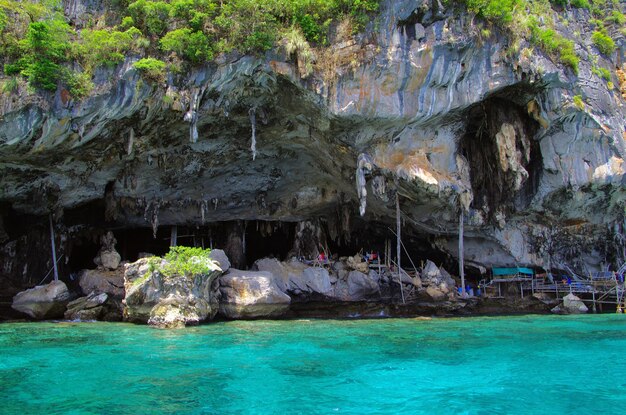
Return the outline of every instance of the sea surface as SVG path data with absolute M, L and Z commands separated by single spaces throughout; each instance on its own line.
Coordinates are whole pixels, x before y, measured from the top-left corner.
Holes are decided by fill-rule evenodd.
M 0 414 L 508 414 L 580 414 L 623 413 L 626 409 L 626 315 L 586 315 L 582 316 L 536 316 L 445 319 L 316 320 L 224 322 L 172 331 L 120 323 L 0 323 Z

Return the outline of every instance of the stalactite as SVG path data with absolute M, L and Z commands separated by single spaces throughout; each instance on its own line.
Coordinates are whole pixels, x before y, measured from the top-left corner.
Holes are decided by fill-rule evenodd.
M 150 222 L 152 227 L 153 233 L 153 238 L 156 238 L 159 223 L 158 216 L 161 201 L 150 201 L 146 206 L 144 213 L 144 219 L 148 222 Z M 152 211 L 150 211 L 152 206 Z
M 246 253 L 246 235 L 247 221 L 244 221 L 242 239 L 242 249 L 244 257 L 245 257 Z
M 127 146 L 127 155 L 131 155 L 133 150 L 135 134 L 134 130 L 131 126 L 129 133 L 128 141 Z
M 356 188 L 359 201 L 359 211 L 361 216 L 365 216 L 364 215 L 366 211 L 367 197 L 366 182 L 365 173 L 372 171 L 372 160 L 367 154 L 361 153 L 357 158 L 356 181 Z
M 256 156 L 256 107 L 252 107 L 249 111 L 249 116 L 251 124 L 251 145 L 252 157 L 253 161 L 255 160 Z
M 205 223 L 205 216 L 207 209 L 207 202 L 206 200 L 202 200 L 200 205 L 201 217 L 201 222 L 203 226 Z
M 198 117 L 197 114 L 198 104 L 198 100 L 199 94 L 197 89 L 194 89 L 190 103 L 189 111 L 184 115 L 184 121 L 189 122 L 190 124 L 190 143 L 196 143 L 198 139 L 197 122 Z

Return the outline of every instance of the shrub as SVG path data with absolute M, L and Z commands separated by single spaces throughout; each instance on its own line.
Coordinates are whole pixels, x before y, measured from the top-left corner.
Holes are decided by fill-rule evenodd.
M 127 10 L 130 15 L 139 28 L 145 33 L 160 36 L 167 30 L 168 24 L 168 19 L 170 12 L 170 4 L 162 1 L 137 0 L 129 5 Z
M 67 61 L 67 55 L 70 48 L 69 37 L 70 29 L 68 24 L 58 15 L 53 20 L 30 23 L 24 39 L 19 42 L 20 58 L 14 63 L 5 65 L 5 73 L 10 74 L 20 74 L 27 77 L 30 85 L 51 91 L 56 90 L 58 83 L 62 77 L 61 63 Z
M 165 77 L 165 70 L 166 66 L 165 62 L 157 59 L 151 58 L 143 58 L 133 64 L 133 67 L 141 73 L 145 77 L 150 80 L 160 82 L 164 81 Z
M 83 60 L 85 68 L 89 71 L 99 65 L 115 65 L 123 61 L 125 57 L 124 53 L 131 50 L 138 50 L 142 45 L 143 39 L 139 30 L 134 26 L 123 32 L 107 30 L 92 30 L 84 29 L 81 33 L 82 42 L 79 47 L 79 54 Z
M 582 111 L 583 110 L 585 105 L 583 101 L 582 96 L 578 95 L 577 95 L 573 97 L 573 103 L 575 107 Z
M 206 249 L 180 246 L 170 247 L 169 252 L 163 257 L 164 261 L 157 257 L 150 258 L 150 265 L 151 271 L 158 270 L 163 276 L 170 277 L 177 275 L 191 277 L 195 275 L 206 274 L 217 268 L 217 264 L 209 258 L 210 249 Z
M 189 29 L 178 29 L 167 33 L 160 41 L 161 49 L 167 52 L 174 52 L 180 56 L 194 63 L 199 63 L 213 59 L 213 52 L 208 38 L 204 33 L 199 31 L 193 32 Z
M 610 15 L 606 20 L 610 22 L 612 22 L 618 25 L 622 25 L 626 24 L 626 16 L 619 11 L 617 10 L 613 10 Z
M 601 78 L 607 81 L 611 81 L 611 73 L 608 69 L 600 67 L 594 67 L 596 66 L 592 67 L 592 72 Z
M 92 91 L 94 86 L 90 74 L 86 72 L 79 73 L 75 73 L 67 71 L 66 72 L 64 81 L 67 85 L 71 95 L 76 98 L 82 98 L 88 96 L 91 91 Z
M 573 7 L 586 9 L 590 9 L 592 7 L 591 6 L 588 0 L 571 0 L 571 2 L 570 2 Z
M 577 75 L 578 71 L 579 57 L 576 55 L 573 41 L 566 39 L 553 30 L 540 28 L 535 24 L 531 24 L 531 42 L 538 45 L 550 55 L 554 57 L 558 57 L 563 64 L 570 67 Z
M 595 31 L 592 36 L 592 40 L 600 52 L 607 56 L 612 54 L 616 48 L 615 43 L 612 38 L 603 31 Z
M 10 94 L 18 90 L 19 85 L 18 80 L 16 77 L 12 77 L 5 80 L 1 83 L 1 87 L 0 89 L 2 92 L 6 94 Z

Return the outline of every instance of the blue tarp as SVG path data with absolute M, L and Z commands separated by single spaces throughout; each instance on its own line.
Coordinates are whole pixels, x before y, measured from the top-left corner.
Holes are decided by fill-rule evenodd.
M 526 275 L 533 276 L 534 274 L 533 270 L 529 268 L 517 267 L 512 267 L 510 268 L 492 268 L 493 276 L 512 276 L 520 274 Z

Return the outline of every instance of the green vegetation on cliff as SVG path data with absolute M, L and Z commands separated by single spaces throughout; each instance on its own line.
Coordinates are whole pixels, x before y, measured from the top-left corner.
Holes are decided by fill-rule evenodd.
M 86 21 L 71 21 L 64 15 L 60 0 L 0 0 L 0 58 L 5 74 L 25 78 L 31 86 L 54 92 L 60 85 L 68 88 L 73 96 L 81 96 L 89 93 L 94 72 L 98 67 L 119 65 L 129 53 L 142 58 L 134 65 L 148 80 L 162 81 L 167 70 L 178 71 L 213 60 L 217 55 L 235 50 L 247 54 L 262 53 L 280 45 L 289 54 L 297 55 L 301 74 L 307 75 L 312 69 L 312 47 L 325 47 L 338 26 L 346 27 L 353 33 L 361 32 L 379 9 L 379 0 L 105 0 L 106 11 Z M 541 49 L 555 61 L 569 67 L 577 74 L 580 59 L 574 43 L 585 44 L 584 37 L 592 42 L 600 53 L 609 56 L 617 49 L 610 33 L 626 33 L 626 20 L 617 0 L 447 0 L 448 5 L 456 4 L 468 10 L 484 23 L 483 36 L 491 35 L 494 26 L 510 35 L 512 56 L 518 52 L 520 42 L 524 40 Z M 558 13 L 574 8 L 586 14 L 594 30 L 592 35 L 568 32 L 562 28 L 569 23 Z
M 378 0 L 117 0 L 104 16 L 81 27 L 72 27 L 63 13 L 60 0 L 0 0 L 0 54 L 6 75 L 24 75 L 32 86 L 51 91 L 63 83 L 74 96 L 84 95 L 90 89 L 93 72 L 97 67 L 120 64 L 129 52 L 146 57 L 133 66 L 153 80 L 160 80 L 165 69 L 164 61 L 177 67 L 184 64 L 197 65 L 212 60 L 216 54 L 237 50 L 242 53 L 261 53 L 275 47 L 277 43 L 296 32 L 308 43 L 322 46 L 327 45 L 331 24 L 348 20 L 355 33 L 364 29 L 372 14 L 378 10 Z
M 591 14 L 594 18 L 589 23 L 597 22 L 596 26 L 600 26 L 598 31 L 594 32 L 592 39 L 600 52 L 609 56 L 615 49 L 614 41 L 603 28 L 603 19 L 610 23 L 624 25 L 626 19 L 619 9 L 619 2 L 615 0 L 551 0 L 458 0 L 477 16 L 488 23 L 499 27 L 510 35 L 514 45 L 521 39 L 528 39 L 530 43 L 539 47 L 555 60 L 569 67 L 577 74 L 580 59 L 575 50 L 575 45 L 573 40 L 560 34 L 556 29 L 556 23 L 554 17 L 554 8 L 568 8 L 589 9 Z M 567 25 L 567 20 L 562 23 Z

